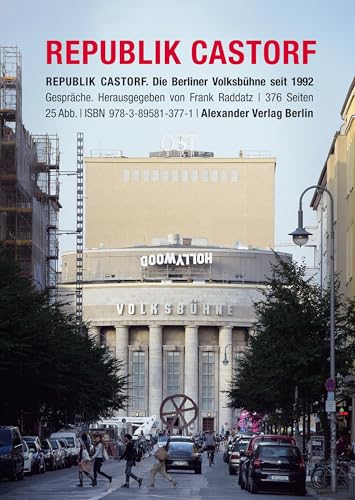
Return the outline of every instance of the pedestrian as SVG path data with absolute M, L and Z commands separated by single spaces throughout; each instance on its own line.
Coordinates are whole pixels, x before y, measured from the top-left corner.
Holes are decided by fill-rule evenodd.
M 91 481 L 93 487 L 95 482 L 92 473 L 92 467 L 93 463 L 90 457 L 90 442 L 86 433 L 82 433 L 79 453 L 78 460 L 78 466 L 79 482 L 78 487 L 83 487 L 83 474 L 85 474 Z
M 167 473 L 166 468 L 166 461 L 169 455 L 168 453 L 169 439 L 164 447 L 159 447 L 157 443 L 153 448 L 153 453 L 157 461 L 153 466 L 150 472 L 150 482 L 149 487 L 155 487 L 155 477 L 157 473 L 161 474 L 164 478 L 168 480 L 173 484 L 174 488 L 176 488 L 178 484 L 176 480 L 175 480 Z
M 210 430 L 206 432 L 204 442 L 205 440 L 205 449 L 208 453 L 209 454 L 210 452 L 211 457 L 210 461 L 210 465 L 214 463 L 214 457 L 216 442 L 215 438 L 211 430 Z
M 97 474 L 99 474 L 107 478 L 110 483 L 112 482 L 112 476 L 108 475 L 101 471 L 101 467 L 103 462 L 105 458 L 105 452 L 103 444 L 102 436 L 101 435 L 97 435 L 95 439 L 95 452 L 91 460 L 93 460 L 94 464 L 94 470 L 93 468 L 94 476 L 94 482 L 93 486 L 97 486 Z
M 125 459 L 126 461 L 126 466 L 125 471 L 126 481 L 121 487 L 125 488 L 129 488 L 129 478 L 131 477 L 137 481 L 139 485 L 139 489 L 141 487 L 143 479 L 138 477 L 132 473 L 132 469 L 136 464 L 137 451 L 132 441 L 132 435 L 126 433 L 124 439 L 126 445 L 125 450 L 123 454 L 120 458 L 120 460 Z

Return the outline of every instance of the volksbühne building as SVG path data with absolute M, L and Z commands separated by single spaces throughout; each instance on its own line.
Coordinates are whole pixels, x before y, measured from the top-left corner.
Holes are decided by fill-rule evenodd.
M 150 154 L 150 158 L 90 157 L 85 159 L 85 248 L 120 248 L 140 244 L 150 244 L 155 236 L 163 237 L 171 233 L 207 238 L 211 242 L 224 246 L 234 246 L 237 240 L 244 245 L 260 248 L 274 248 L 274 194 L 275 158 L 257 155 L 246 157 L 244 153 L 237 158 L 215 158 L 211 152 L 183 151 L 162 151 Z
M 175 394 L 187 394 L 199 407 L 198 419 L 190 430 L 213 429 L 219 432 L 234 428 L 236 416 L 233 410 L 227 407 L 226 395 L 222 391 L 227 389 L 233 373 L 248 344 L 255 320 L 253 302 L 262 298 L 260 290 L 271 271 L 270 264 L 275 262 L 274 254 L 270 251 L 210 246 L 205 239 L 183 238 L 176 234 L 158 244 L 117 249 L 92 249 L 84 251 L 83 300 L 83 320 L 90 322 L 92 334 L 118 358 L 123 361 L 124 374 L 130 374 L 129 401 L 128 409 L 119 415 L 138 416 L 159 415 L 160 406 L 165 397 Z M 75 253 L 67 253 L 63 256 L 61 293 L 66 295 L 75 292 Z M 227 365 L 222 363 L 225 355 L 229 361 Z M 285 253 L 282 258 L 290 258 Z

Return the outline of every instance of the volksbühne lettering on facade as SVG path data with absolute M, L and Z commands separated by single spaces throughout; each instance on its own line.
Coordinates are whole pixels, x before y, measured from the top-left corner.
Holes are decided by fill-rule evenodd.
M 141 266 L 145 267 L 157 265 L 169 265 L 182 266 L 204 264 L 212 264 L 212 252 L 204 252 L 190 253 L 176 254 L 173 252 L 168 252 L 164 254 L 162 253 L 156 254 L 144 255 L 140 257 Z
M 171 314 L 183 315 L 187 314 L 196 315 L 200 314 L 210 316 L 233 316 L 233 305 L 229 304 L 199 304 L 196 300 L 186 303 L 173 304 L 169 303 L 161 304 L 154 303 L 150 304 L 143 303 L 137 304 L 132 303 L 126 304 L 117 304 L 117 311 L 120 316 L 126 314 L 131 316 L 136 315 L 160 315 L 158 314 L 167 315 L 173 315 Z

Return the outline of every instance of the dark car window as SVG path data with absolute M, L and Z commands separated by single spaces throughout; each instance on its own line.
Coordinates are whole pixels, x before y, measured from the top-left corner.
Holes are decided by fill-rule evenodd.
M 48 442 L 46 441 L 42 441 L 41 444 L 42 448 L 45 449 L 50 449 L 50 446 Z
M 266 460 L 271 459 L 275 459 L 284 458 L 292 460 L 295 460 L 299 458 L 299 453 L 300 453 L 298 449 L 294 447 L 278 446 L 263 446 L 259 448 L 259 457 Z
M 10 446 L 11 444 L 11 431 L 7 429 L 0 429 L 0 446 Z
M 57 449 L 58 447 L 58 445 L 56 441 L 54 440 L 50 440 L 51 446 L 52 444 L 53 449 Z
M 14 433 L 14 446 L 18 446 L 22 444 L 21 441 L 21 439 L 18 431 L 15 428 Z
M 246 449 L 247 445 L 248 444 L 244 443 L 238 442 L 240 443 L 236 443 L 233 448 L 233 451 L 237 451 L 244 450 Z
M 28 448 L 33 451 L 37 452 L 37 448 L 34 442 L 27 442 Z
M 171 451 L 177 450 L 192 451 L 194 444 L 189 442 L 182 442 L 174 441 L 169 443 L 169 450 L 173 450 Z

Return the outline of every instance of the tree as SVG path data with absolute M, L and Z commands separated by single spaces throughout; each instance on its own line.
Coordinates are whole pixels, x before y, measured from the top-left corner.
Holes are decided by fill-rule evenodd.
M 48 293 L 37 289 L 29 278 L 23 275 L 10 255 L 4 250 L 0 248 L 0 373 L 1 387 L 0 412 L 1 424 L 18 423 L 28 431 L 34 432 L 41 417 L 52 422 L 54 426 L 62 422 L 72 422 L 77 415 L 87 422 L 96 420 L 124 407 L 127 400 L 126 390 L 127 380 L 125 376 L 120 375 L 121 362 L 112 357 L 90 337 L 87 325 L 78 326 L 75 317 L 66 313 L 60 305 L 50 303 Z
M 286 426 L 295 415 L 295 393 L 298 393 L 298 403 L 309 406 L 316 400 L 320 401 L 325 390 L 324 384 L 329 375 L 329 293 L 305 279 L 305 266 L 283 260 L 276 253 L 277 263 L 272 269 L 273 273 L 266 283 L 266 288 L 262 291 L 264 298 L 255 304 L 256 318 L 255 333 L 250 339 L 250 346 L 233 376 L 228 393 L 229 403 L 231 407 L 244 407 L 250 410 L 271 414 Z M 353 302 L 340 297 L 337 289 L 335 318 L 336 326 L 336 373 L 347 374 L 351 369 L 355 351 L 354 346 L 355 307 Z

